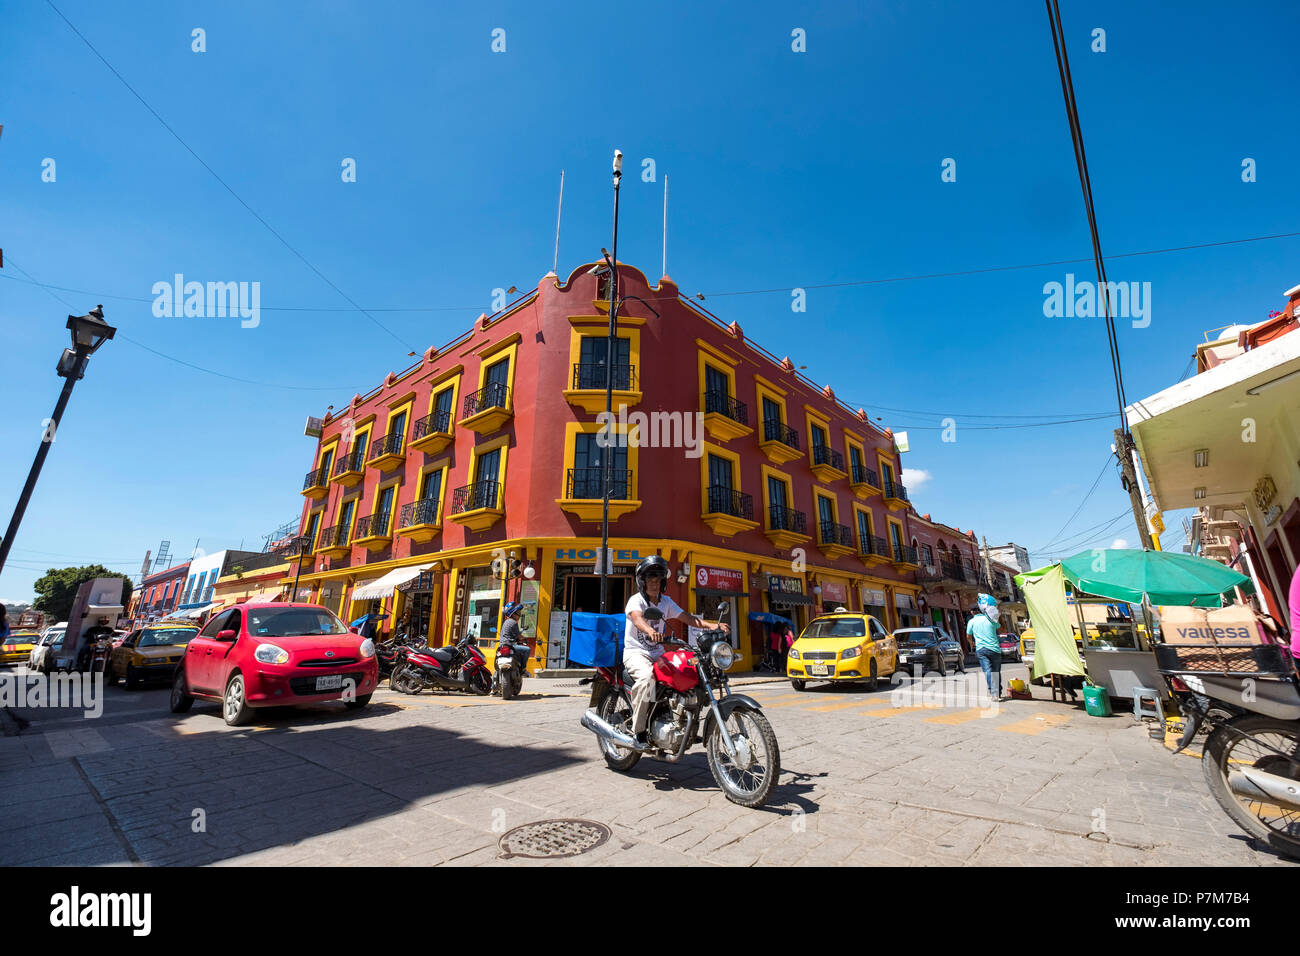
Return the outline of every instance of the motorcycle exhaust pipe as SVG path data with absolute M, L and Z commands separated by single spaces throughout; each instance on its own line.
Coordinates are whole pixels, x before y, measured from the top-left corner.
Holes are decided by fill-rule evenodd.
M 618 746 L 630 749 L 635 749 L 635 742 L 632 736 L 623 733 L 615 728 L 599 716 L 594 709 L 587 709 L 581 719 L 581 725 L 604 739 Z
M 1254 768 L 1230 771 L 1227 781 L 1230 790 L 1237 795 L 1253 801 L 1258 801 L 1277 805 L 1285 809 L 1300 811 L 1300 781 L 1273 774 Z

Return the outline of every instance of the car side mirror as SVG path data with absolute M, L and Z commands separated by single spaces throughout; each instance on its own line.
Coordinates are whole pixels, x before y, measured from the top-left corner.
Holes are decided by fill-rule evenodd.
M 360 628 L 354 626 L 349 627 L 349 632 L 353 634 L 360 634 Z
M 234 642 L 237 638 L 237 632 L 232 629 L 219 631 L 216 636 L 216 640 L 226 642 L 224 641 Z

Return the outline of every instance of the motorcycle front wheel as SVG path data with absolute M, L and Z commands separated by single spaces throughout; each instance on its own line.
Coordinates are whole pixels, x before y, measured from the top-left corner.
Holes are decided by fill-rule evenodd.
M 1211 792 L 1221 807 L 1242 830 L 1286 856 L 1300 859 L 1300 811 L 1253 800 L 1235 793 L 1229 788 L 1228 775 L 1234 770 L 1255 767 L 1277 775 L 1300 779 L 1300 768 L 1276 751 L 1295 756 L 1300 753 L 1300 723 L 1262 716 L 1247 716 L 1213 730 L 1206 742 L 1202 760 L 1203 771 Z
M 771 795 L 780 773 L 780 760 L 777 739 L 765 715 L 749 707 L 738 707 L 725 719 L 726 729 L 739 750 L 735 760 L 727 753 L 718 725 L 713 726 L 706 744 L 709 767 L 715 780 L 730 801 L 746 807 L 762 806 Z
M 629 696 L 610 687 L 596 705 L 597 714 L 616 729 L 631 736 L 632 723 L 632 709 Z M 622 772 L 630 771 L 643 755 L 637 751 L 621 747 L 603 738 L 597 737 L 603 757 L 610 768 Z
M 401 693 L 408 694 L 419 694 L 423 689 L 423 684 L 410 671 L 407 665 L 402 664 L 392 672 L 389 679 L 391 688 Z
M 470 690 L 477 695 L 484 696 L 491 694 L 492 690 L 492 680 L 486 669 L 480 667 L 474 674 L 469 683 Z

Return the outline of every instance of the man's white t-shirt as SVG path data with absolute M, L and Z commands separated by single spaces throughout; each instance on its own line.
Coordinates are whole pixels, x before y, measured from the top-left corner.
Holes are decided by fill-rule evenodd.
M 625 651 L 633 650 L 645 653 L 655 659 L 665 651 L 662 643 L 652 643 L 637 629 L 630 616 L 633 611 L 643 612 L 651 606 L 657 607 L 665 617 L 658 621 L 645 621 L 662 636 L 664 634 L 666 621 L 674 618 L 684 612 L 667 594 L 661 594 L 656 605 L 650 605 L 638 591 L 632 595 L 625 608 L 626 619 L 624 642 Z

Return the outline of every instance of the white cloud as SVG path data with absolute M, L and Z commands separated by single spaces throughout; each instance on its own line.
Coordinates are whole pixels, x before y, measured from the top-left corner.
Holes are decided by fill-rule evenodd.
M 928 470 L 911 468 L 906 467 L 902 469 L 902 482 L 910 491 L 914 491 L 918 489 L 932 478 L 931 474 Z
M 1129 548 L 1129 544 L 1126 539 L 1120 538 L 1115 538 L 1109 546 L 1112 549 L 1120 549 L 1120 550 Z

